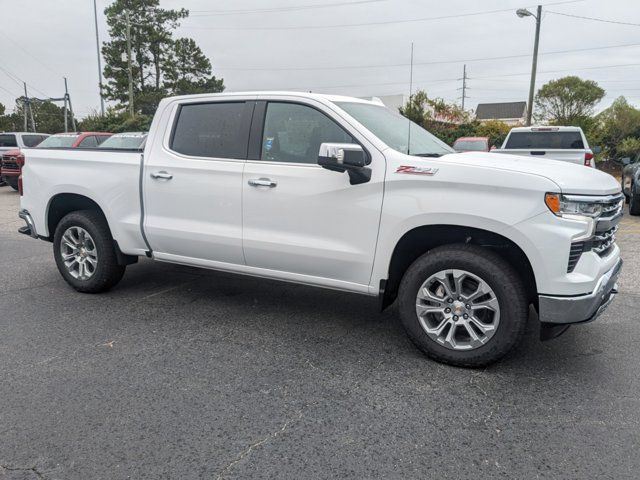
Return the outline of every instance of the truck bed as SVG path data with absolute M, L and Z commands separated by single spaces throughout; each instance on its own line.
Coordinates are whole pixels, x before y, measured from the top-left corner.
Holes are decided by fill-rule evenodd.
M 55 210 L 55 201 L 74 201 L 74 196 L 84 196 L 94 200 L 106 215 L 114 237 L 118 239 L 121 250 L 128 253 L 142 255 L 146 251 L 141 229 L 141 212 L 140 177 L 142 153 L 138 151 L 120 150 L 62 148 L 58 149 L 36 149 L 24 149 L 25 163 L 22 172 L 24 196 L 22 198 L 22 206 L 32 212 L 37 232 L 41 237 L 50 237 L 55 232 L 50 232 L 47 223 L 47 217 Z

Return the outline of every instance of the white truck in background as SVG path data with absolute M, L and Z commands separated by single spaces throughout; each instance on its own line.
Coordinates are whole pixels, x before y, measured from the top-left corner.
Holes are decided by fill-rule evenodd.
M 540 127 L 519 127 L 511 129 L 501 148 L 492 150 L 493 153 L 499 153 L 528 156 L 568 162 L 595 168 L 594 150 L 590 149 L 585 135 L 580 127 L 552 126 L 542 126 Z
M 569 163 L 480 152 L 459 154 L 417 125 L 374 102 L 347 97 L 294 92 L 259 92 L 194 95 L 163 99 L 156 112 L 143 153 L 100 149 L 33 149 L 26 151 L 21 183 L 21 233 L 52 242 L 54 259 L 63 278 L 79 292 L 101 293 L 119 283 L 128 265 L 142 258 L 263 277 L 375 296 L 383 308 L 395 301 L 401 321 L 412 341 L 430 357 L 456 365 L 478 367 L 497 360 L 516 346 L 524 334 L 530 304 L 537 308 L 543 337 L 553 337 L 574 324 L 595 320 L 614 298 L 622 262 L 615 235 L 624 202 L 619 183 L 608 174 Z

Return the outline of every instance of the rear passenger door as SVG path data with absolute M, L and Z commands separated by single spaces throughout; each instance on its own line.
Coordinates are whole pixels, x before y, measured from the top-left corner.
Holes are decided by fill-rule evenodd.
M 170 117 L 161 123 L 168 126 L 166 132 L 157 132 L 145 154 L 143 177 L 145 217 L 144 226 L 147 239 L 157 259 L 204 266 L 222 267 L 226 264 L 245 264 L 242 249 L 242 215 L 241 208 L 242 172 L 246 157 L 250 121 L 255 102 L 251 100 L 225 100 L 176 104 L 163 112 Z

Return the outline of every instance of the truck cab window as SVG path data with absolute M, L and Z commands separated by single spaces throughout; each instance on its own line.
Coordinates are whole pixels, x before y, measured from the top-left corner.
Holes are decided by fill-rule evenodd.
M 267 106 L 262 142 L 261 159 L 267 161 L 316 164 L 321 143 L 356 143 L 354 139 L 338 125 L 328 117 L 314 108 L 299 104 L 270 102 Z
M 244 125 L 245 113 L 245 102 L 193 104 L 181 105 L 175 125 L 171 142 L 171 149 L 178 153 L 191 156 L 202 157 L 227 158 L 244 159 L 246 155 L 247 141 L 246 142 L 247 129 Z

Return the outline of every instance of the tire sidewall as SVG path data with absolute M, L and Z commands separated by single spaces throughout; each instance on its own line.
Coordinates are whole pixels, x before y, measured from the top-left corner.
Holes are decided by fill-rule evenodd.
M 402 322 L 410 338 L 428 355 L 453 363 L 470 366 L 479 359 L 486 357 L 492 357 L 487 363 L 495 360 L 512 348 L 522 334 L 526 321 L 526 314 L 522 318 L 527 309 L 522 293 L 515 285 L 510 285 L 506 278 L 501 278 L 503 269 L 510 268 L 506 263 L 492 264 L 490 260 L 472 255 L 460 255 L 449 258 L 437 258 L 436 248 L 432 259 L 428 254 L 417 260 L 407 272 L 402 281 L 399 296 L 399 309 Z M 443 346 L 429 337 L 420 324 L 415 307 L 418 290 L 430 276 L 440 271 L 451 269 L 465 270 L 484 280 L 495 293 L 500 309 L 500 319 L 496 332 L 486 344 L 473 350 L 465 351 L 452 350 Z
M 104 275 L 104 271 L 106 267 L 105 262 L 109 255 L 112 245 L 106 244 L 105 240 L 94 223 L 87 215 L 80 211 L 68 214 L 60 221 L 56 229 L 53 242 L 54 256 L 57 267 L 64 279 L 75 288 L 80 290 L 92 288 L 100 282 Z M 79 280 L 71 275 L 64 264 L 60 250 L 61 239 L 67 229 L 74 226 L 82 228 L 88 232 L 92 239 L 96 248 L 98 259 L 97 267 L 93 275 L 88 280 Z

